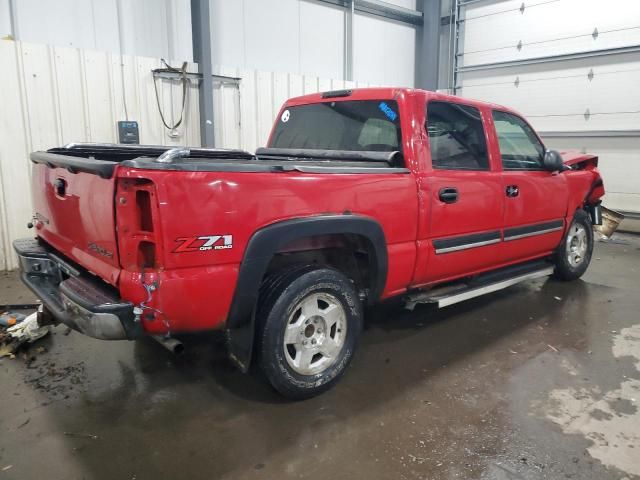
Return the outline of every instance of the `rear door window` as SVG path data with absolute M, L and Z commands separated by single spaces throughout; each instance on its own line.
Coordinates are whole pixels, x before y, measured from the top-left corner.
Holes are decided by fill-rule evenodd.
M 428 102 L 427 107 L 427 123 L 426 127 L 428 134 L 433 168 L 451 170 L 489 170 L 489 165 L 484 128 L 480 112 L 477 108 L 450 102 Z
M 374 151 L 389 152 L 401 150 L 401 134 L 399 112 L 397 102 L 392 100 L 365 100 L 361 101 L 336 101 L 288 107 L 280 115 L 269 147 L 275 148 L 316 149 L 358 151 Z
M 499 142 L 499 146 L 504 170 L 542 170 L 545 148 L 538 138 L 533 130 L 524 120 L 517 116 L 509 113 L 498 111 L 492 112 L 495 127 Z

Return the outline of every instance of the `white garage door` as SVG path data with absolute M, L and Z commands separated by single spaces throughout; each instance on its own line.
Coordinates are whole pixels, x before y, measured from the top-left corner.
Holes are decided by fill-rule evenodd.
M 640 0 L 555 0 L 509 1 L 472 0 L 460 7 L 461 26 L 458 54 L 457 94 L 510 106 L 524 114 L 542 135 L 549 148 L 573 148 L 598 154 L 607 192 L 605 203 L 611 208 L 628 212 L 640 212 Z

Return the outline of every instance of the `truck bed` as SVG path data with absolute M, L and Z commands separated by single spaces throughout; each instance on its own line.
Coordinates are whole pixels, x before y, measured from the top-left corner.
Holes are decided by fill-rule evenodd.
M 98 144 L 70 144 L 64 147 L 53 148 L 45 152 L 33 152 L 30 159 L 35 163 L 66 169 L 73 173 L 78 172 L 92 173 L 109 179 L 118 163 L 126 167 L 153 170 L 244 172 L 274 172 L 297 171 L 309 173 L 409 173 L 407 168 L 396 166 L 402 162 L 400 152 L 363 152 L 320 150 L 279 149 L 259 148 L 254 155 L 242 150 L 191 148 L 188 155 L 167 163 L 157 162 L 158 157 L 171 148 L 166 146 Z

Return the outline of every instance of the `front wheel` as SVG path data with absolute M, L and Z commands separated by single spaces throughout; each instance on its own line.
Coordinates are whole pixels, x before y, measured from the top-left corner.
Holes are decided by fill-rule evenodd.
M 289 398 L 300 399 L 312 397 L 330 388 L 345 371 L 355 351 L 362 326 L 362 308 L 353 284 L 341 273 L 332 269 L 310 266 L 294 268 L 288 272 L 276 274 L 275 278 L 266 280 L 267 291 L 263 291 L 258 313 L 258 317 L 262 328 L 259 346 L 259 356 L 261 367 L 269 381 L 278 392 Z
M 575 280 L 581 277 L 587 269 L 591 259 L 594 245 L 594 239 L 590 216 L 583 210 L 578 210 L 574 216 L 573 220 L 566 233 L 564 238 L 555 255 L 555 262 L 556 266 L 554 276 L 561 280 L 568 281 Z

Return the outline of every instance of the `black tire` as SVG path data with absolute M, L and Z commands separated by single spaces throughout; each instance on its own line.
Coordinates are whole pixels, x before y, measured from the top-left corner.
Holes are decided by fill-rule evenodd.
M 554 277 L 563 281 L 572 281 L 578 279 L 584 274 L 588 267 L 592 257 L 594 242 L 593 230 L 590 216 L 585 210 L 578 210 L 575 214 L 572 222 L 568 229 L 562 242 L 558 248 L 554 256 L 555 270 Z M 580 257 L 579 262 L 575 260 L 576 256 L 575 252 L 573 261 L 570 257 L 571 253 L 571 245 L 575 246 L 576 230 L 583 231 L 585 235 L 584 242 L 585 249 L 583 254 L 578 256 Z
M 352 282 L 337 270 L 315 266 L 296 266 L 270 276 L 263 283 L 257 314 L 259 328 L 257 348 L 258 361 L 262 370 L 273 387 L 285 397 L 298 400 L 313 397 L 331 388 L 344 373 L 352 358 L 357 346 L 362 328 L 362 306 Z M 311 362 L 319 354 L 318 364 L 310 363 L 310 369 L 326 366 L 319 371 L 307 374 L 301 373 L 302 365 L 294 366 L 296 359 L 300 362 L 325 343 L 333 348 L 340 343 L 340 348 L 332 355 L 314 353 Z M 301 312 L 305 301 L 315 303 L 320 314 L 330 307 L 335 308 L 339 319 L 335 324 L 324 329 L 324 337 L 321 330 L 332 320 L 326 320 L 321 316 L 315 315 L 308 318 Z M 285 330 L 289 327 L 291 333 L 296 327 L 300 334 L 300 342 L 305 341 L 307 346 L 290 343 L 285 344 Z M 303 324 L 316 321 L 318 326 Z M 308 336 L 309 329 L 313 330 L 313 334 Z

